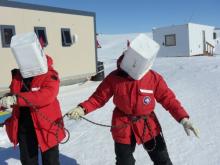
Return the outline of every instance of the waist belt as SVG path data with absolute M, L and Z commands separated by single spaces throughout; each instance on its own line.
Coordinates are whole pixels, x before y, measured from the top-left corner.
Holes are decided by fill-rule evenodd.
M 149 115 L 133 116 L 128 115 L 130 116 L 128 116 L 132 122 L 136 122 L 141 119 L 147 120 L 145 119 L 147 119 Z

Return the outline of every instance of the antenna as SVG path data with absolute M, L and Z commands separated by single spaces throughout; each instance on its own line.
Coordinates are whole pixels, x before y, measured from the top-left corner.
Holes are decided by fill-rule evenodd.
M 191 22 L 192 19 L 194 15 L 194 9 L 191 13 L 191 14 L 187 23 Z

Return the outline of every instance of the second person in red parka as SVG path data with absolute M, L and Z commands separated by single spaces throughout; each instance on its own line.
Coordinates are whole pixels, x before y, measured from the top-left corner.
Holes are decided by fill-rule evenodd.
M 115 105 L 112 118 L 112 136 L 115 142 L 116 165 L 134 165 L 135 161 L 133 154 L 136 144 L 143 144 L 144 148 L 148 153 L 151 159 L 154 163 L 154 165 L 172 165 L 163 136 L 162 135 L 160 125 L 154 112 L 156 101 L 162 105 L 174 118 L 178 122 L 182 123 L 188 134 L 190 129 L 198 137 L 198 132 L 189 120 L 189 116 L 178 100 L 173 92 L 167 85 L 162 76 L 156 72 L 150 69 L 159 49 L 159 45 L 142 33 L 136 39 L 132 41 L 128 48 L 118 60 L 118 68 L 109 74 L 97 88 L 95 92 L 89 97 L 89 99 L 81 103 L 75 108 L 68 112 L 68 116 L 74 119 L 78 119 L 82 116 L 91 112 L 105 105 L 105 104 L 113 95 L 113 102 Z

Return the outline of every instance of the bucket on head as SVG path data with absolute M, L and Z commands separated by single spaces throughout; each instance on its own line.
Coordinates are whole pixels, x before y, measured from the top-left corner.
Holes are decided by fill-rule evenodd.
M 128 48 L 127 49 L 124 53 L 124 56 L 122 61 L 120 65 L 120 68 L 129 74 L 133 79 L 138 80 L 142 78 L 149 70 L 152 66 L 160 47 L 155 41 L 150 38 L 145 34 L 140 34 L 130 43 Z
M 27 32 L 29 33 L 25 33 L 14 35 L 11 40 L 11 44 L 10 46 L 13 54 L 15 58 L 23 78 L 26 78 L 35 76 L 43 74 L 47 72 L 48 70 L 47 61 L 46 56 L 43 51 L 39 41 L 35 33 L 33 32 Z

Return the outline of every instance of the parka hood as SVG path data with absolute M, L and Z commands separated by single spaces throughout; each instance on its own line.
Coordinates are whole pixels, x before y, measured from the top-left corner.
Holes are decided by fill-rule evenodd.
M 53 68 L 53 59 L 48 55 L 46 55 L 47 60 L 48 70 L 54 69 Z
M 120 65 L 124 57 L 124 54 L 122 54 L 117 60 L 117 69 L 121 70 Z

